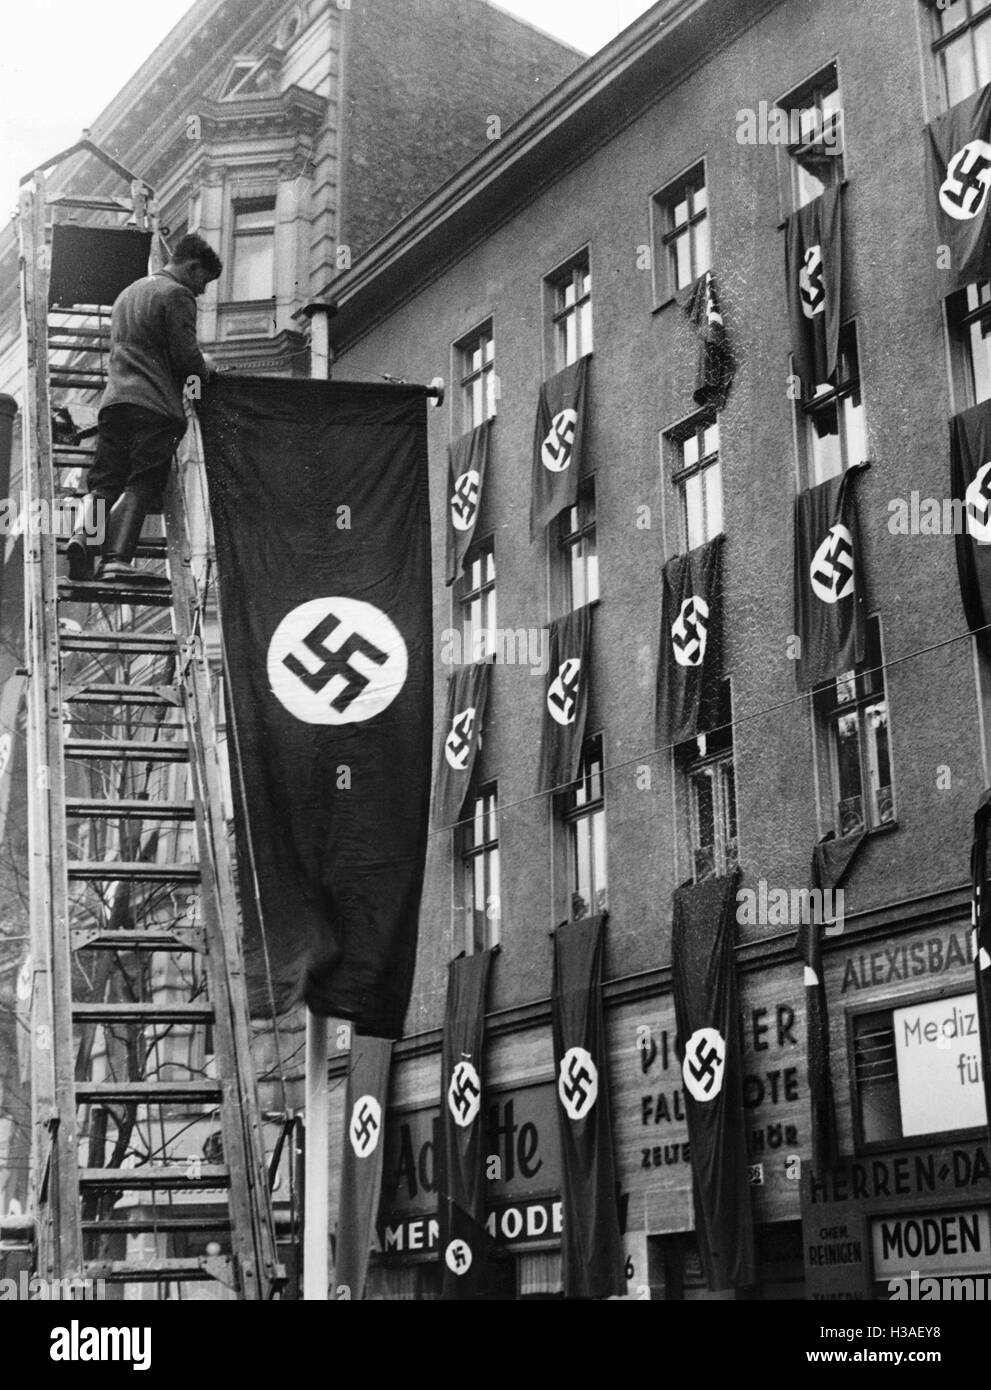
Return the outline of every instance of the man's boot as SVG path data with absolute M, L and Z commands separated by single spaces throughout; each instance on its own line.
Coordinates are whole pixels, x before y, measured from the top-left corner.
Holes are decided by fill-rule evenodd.
M 67 545 L 67 555 L 70 579 L 77 582 L 90 581 L 94 576 L 94 558 L 100 547 L 100 509 L 105 508 L 105 500 L 89 492 L 83 497 L 75 526 Z
M 107 522 L 101 560 L 96 576 L 98 580 L 139 580 L 149 577 L 134 569 L 132 562 L 137 547 L 146 513 L 145 499 L 128 488 L 120 496 L 110 511 Z

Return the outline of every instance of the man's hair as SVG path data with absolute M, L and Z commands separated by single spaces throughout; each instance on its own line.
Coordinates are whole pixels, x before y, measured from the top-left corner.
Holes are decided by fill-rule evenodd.
M 179 239 L 172 251 L 171 260 L 176 263 L 195 262 L 204 268 L 212 279 L 218 278 L 222 270 L 222 262 L 213 248 L 200 236 L 194 233 L 187 233 Z

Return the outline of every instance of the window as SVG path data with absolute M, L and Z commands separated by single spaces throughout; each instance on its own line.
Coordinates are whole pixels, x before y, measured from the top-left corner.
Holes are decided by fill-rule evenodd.
M 466 822 L 457 833 L 461 836 L 461 857 L 465 922 L 464 950 L 470 954 L 487 949 L 499 943 L 501 919 L 498 830 L 497 786 L 494 782 L 478 789 L 477 793 L 469 795 L 463 813 Z
M 975 994 L 930 997 L 903 1005 L 853 1014 L 850 1020 L 855 1118 L 858 1147 L 894 1143 L 931 1134 L 960 1132 L 986 1126 L 986 1109 L 980 1071 L 980 1055 Z M 896 958 L 904 957 L 904 975 L 909 976 L 921 947 L 919 942 L 898 946 Z M 945 938 L 945 953 L 955 949 L 965 965 L 962 935 L 951 934 Z
M 589 256 L 586 250 L 546 280 L 551 299 L 551 315 L 553 330 L 553 358 L 557 371 L 592 352 L 591 283 Z
M 860 666 L 815 689 L 814 706 L 827 740 L 836 836 L 841 836 L 860 830 L 872 831 L 895 820 L 888 720 L 879 619 L 876 615 L 868 618 L 864 659 Z
M 820 384 L 815 396 L 802 406 L 805 422 L 805 439 L 808 485 L 815 486 L 839 474 L 852 465 L 862 462 L 866 459 L 866 427 L 861 392 L 858 343 L 855 323 L 851 322 L 841 328 L 835 382 Z
M 940 69 L 944 100 L 947 107 L 953 106 L 986 85 L 991 79 L 991 0 L 941 0 L 933 8 L 936 37 L 934 48 Z
M 274 54 L 260 59 L 249 58 L 240 59 L 235 62 L 221 91 L 221 100 L 240 100 L 248 97 L 268 95 L 278 90 L 278 76 L 277 59 Z
M 947 299 L 947 309 L 955 383 L 961 398 L 970 406 L 991 398 L 991 282 L 983 281 L 965 287 Z
M 689 822 L 693 880 L 698 882 L 711 876 L 729 874 L 738 864 L 738 839 L 733 751 L 732 707 L 730 681 L 724 680 L 721 685 L 716 709 L 710 721 L 711 730 L 698 735 L 695 741 L 681 746 L 679 756 L 687 779 Z
M 458 581 L 458 602 L 460 607 L 463 642 L 462 657 L 464 663 L 485 660 L 494 652 L 496 620 L 496 575 L 493 537 L 489 537 L 471 547 L 468 561 Z
M 577 504 L 563 511 L 555 521 L 561 601 L 560 612 L 565 613 L 593 602 L 599 598 L 599 581 L 596 533 L 595 476 L 582 480 L 579 488 Z
M 823 193 L 826 188 L 840 184 L 844 179 L 842 113 L 836 67 L 834 63 L 810 83 L 776 103 L 788 114 L 789 129 L 788 194 L 783 200 L 788 211 L 795 211 Z
M 456 344 L 461 388 L 461 432 L 465 434 L 496 414 L 496 388 L 497 380 L 494 370 L 494 344 L 492 324 L 490 322 Z
M 604 796 L 602 736 L 599 734 L 586 740 L 583 746 L 577 781 L 563 794 L 563 816 L 567 831 L 569 886 L 569 913 L 572 920 L 603 912 L 607 906 L 606 844 Z
M 682 534 L 686 550 L 692 550 L 719 535 L 723 528 L 723 502 L 719 448 L 719 427 L 716 415 L 714 411 L 696 416 L 668 436 L 675 453 L 675 469 L 673 481 L 679 492 L 681 501 Z
M 234 216 L 231 281 L 231 298 L 234 302 L 270 299 L 274 296 L 275 198 L 236 201 L 233 206 Z
M 711 267 L 711 259 L 707 193 L 704 165 L 700 163 L 687 174 L 654 196 L 652 209 L 654 235 L 655 297 L 662 299 L 691 284 Z

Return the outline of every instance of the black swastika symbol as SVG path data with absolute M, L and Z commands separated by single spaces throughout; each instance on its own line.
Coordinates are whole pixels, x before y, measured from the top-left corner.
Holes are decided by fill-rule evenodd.
M 834 596 L 838 596 L 846 587 L 853 574 L 854 567 L 852 548 L 844 536 L 833 533 L 830 543 L 821 556 L 818 564 L 811 572 L 812 580 Z
M 709 614 L 708 604 L 698 596 L 693 596 L 685 601 L 677 619 L 672 626 L 671 633 L 676 659 L 680 665 L 691 666 L 700 665 L 703 659 L 707 640 L 707 627 L 705 621 Z
M 581 1108 L 584 1104 L 588 1095 L 593 1079 L 590 1073 L 584 1065 L 579 1063 L 577 1058 L 572 1055 L 567 1068 L 567 1081 L 563 1086 L 564 1093 L 569 1101 L 573 1103 L 576 1110 Z
M 452 511 L 466 530 L 473 517 L 478 499 L 478 484 L 476 475 L 470 471 L 459 477 L 455 485 L 454 494 L 451 500 Z
M 562 723 L 570 722 L 573 717 L 577 691 L 580 682 L 581 662 L 575 658 L 570 658 L 560 666 L 558 675 L 548 691 L 547 700 L 550 707 L 557 710 Z
M 367 1105 L 363 1105 L 361 1110 L 357 1112 L 352 1124 L 355 1141 L 361 1149 L 367 1149 L 378 1127 L 378 1122 L 373 1112 Z
M 987 196 L 989 179 L 991 179 L 991 159 L 982 153 L 967 146 L 956 154 L 947 167 L 947 177 L 940 190 L 941 201 L 953 203 L 967 217 L 974 216 L 980 209 Z
M 369 684 L 369 678 L 356 670 L 350 663 L 350 658 L 358 652 L 379 665 L 385 664 L 389 656 L 356 632 L 352 632 L 336 651 L 329 650 L 324 643 L 326 638 L 340 626 L 339 620 L 333 613 L 329 613 L 303 640 L 306 647 L 315 656 L 322 659 L 322 664 L 317 671 L 309 672 L 293 653 L 288 653 L 283 659 L 283 665 L 315 694 L 323 690 L 335 676 L 342 676 L 347 682 L 330 703 L 332 708 L 343 714 Z
M 463 1117 L 467 1117 L 472 1108 L 473 1100 L 479 1096 L 480 1090 L 476 1084 L 469 1069 L 459 1066 L 454 1073 L 449 1092 L 449 1097 L 452 1105 L 458 1109 Z
M 991 467 L 985 465 L 966 491 L 966 509 L 968 529 L 973 533 L 987 529 L 991 517 Z
M 455 1264 L 460 1268 L 464 1267 L 466 1263 L 466 1255 L 464 1249 L 459 1245 L 452 1250 L 452 1258 Z
M 823 311 L 825 298 L 824 271 L 820 246 L 813 246 L 806 251 L 802 270 L 799 277 L 803 311 L 806 317 L 812 317 Z
M 688 1066 L 692 1075 L 707 1093 L 713 1090 L 717 1077 L 717 1066 L 721 1065 L 721 1058 L 718 1050 L 710 1044 L 707 1051 L 703 1051 L 700 1047 L 696 1049 L 695 1060 L 688 1059 Z

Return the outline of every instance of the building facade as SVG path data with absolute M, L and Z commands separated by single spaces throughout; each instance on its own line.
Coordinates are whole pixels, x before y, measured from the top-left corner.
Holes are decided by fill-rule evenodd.
M 561 1179 L 550 1019 L 552 932 L 557 923 L 607 909 L 604 998 L 628 1297 L 711 1298 L 701 1272 L 672 988 L 672 896 L 680 884 L 740 869 L 753 911 L 738 912 L 736 947 L 743 1102 L 757 1247 L 758 1283 L 738 1298 L 891 1298 L 901 1277 L 991 1273 L 989 1168 L 969 931 L 970 821 L 987 777 L 988 671 L 963 618 L 951 532 L 898 521 L 949 495 L 948 420 L 991 394 L 985 339 L 987 284 L 949 297 L 926 201 L 925 125 L 985 83 L 991 66 L 991 8 L 977 0 L 934 6 L 915 0 L 776 0 L 661 1 L 393 229 L 326 291 L 337 380 L 383 371 L 412 380 L 449 379 L 445 405 L 429 412 L 438 739 L 452 664 L 495 653 L 481 755 L 460 830 L 434 828 L 429 844 L 417 973 L 404 1041 L 397 1044 L 372 1297 L 431 1298 L 439 1288 L 436 1211 L 440 1052 L 448 961 L 495 944 L 485 1058 L 490 1230 L 499 1242 L 487 1285 L 493 1298 L 559 1294 Z M 810 693 L 796 688 L 792 544 L 795 496 L 864 461 L 858 491 L 868 615 L 864 662 Z M 690 746 L 658 746 L 654 713 L 664 563 L 723 534 L 725 680 L 719 714 Z M 770 906 L 809 886 L 813 847 L 828 834 L 864 834 L 823 952 L 841 1160 L 812 1176 L 805 983 L 793 909 Z M 833 185 L 843 190 L 843 290 L 838 369 L 810 399 L 795 389 L 785 285 L 784 220 Z M 547 623 L 586 603 L 594 608 L 591 690 L 579 780 L 556 796 L 536 791 Z M 531 542 L 528 515 L 539 385 L 580 356 L 589 356 L 583 476 L 577 501 Z M 463 576 L 443 586 L 449 444 L 490 416 L 494 422 L 482 511 Z M 697 339 L 683 311 L 686 293 L 711 270 L 737 367 L 725 407 L 695 404 Z

